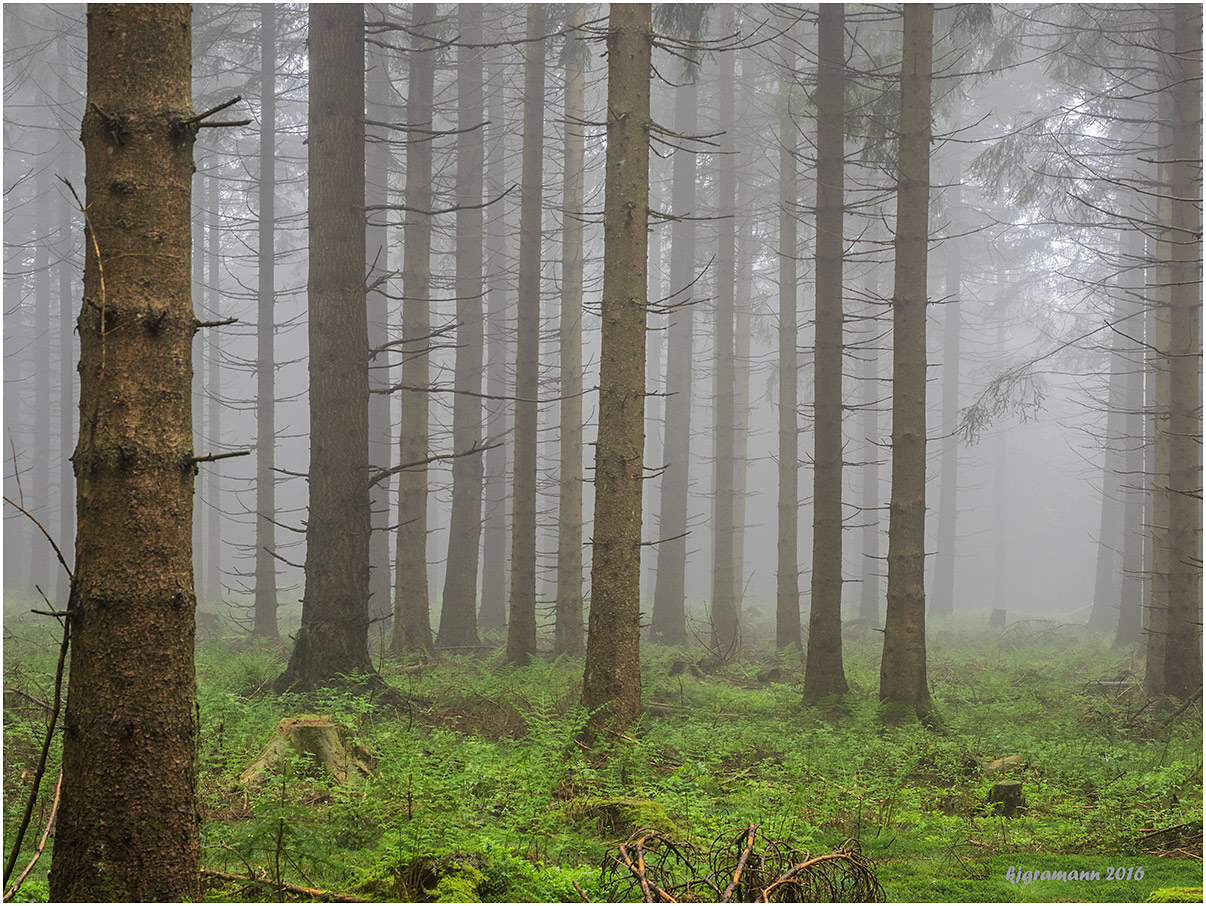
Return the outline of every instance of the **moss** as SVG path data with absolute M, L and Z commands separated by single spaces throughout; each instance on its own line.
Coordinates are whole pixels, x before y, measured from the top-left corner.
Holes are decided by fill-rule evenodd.
M 567 805 L 567 815 L 574 821 L 593 819 L 597 824 L 599 835 L 615 837 L 627 837 L 639 830 L 646 829 L 670 836 L 682 835 L 660 803 L 652 800 L 622 797 L 608 798 L 590 798 L 572 799 Z
M 1148 897 L 1146 902 L 1153 903 L 1188 902 L 1203 902 L 1203 888 L 1170 887 L 1154 890 Z
M 459 903 L 480 902 L 479 892 L 485 879 L 484 874 L 477 868 L 470 864 L 453 863 L 440 878 L 434 890 L 430 892 L 436 902 L 444 903 L 449 902 Z

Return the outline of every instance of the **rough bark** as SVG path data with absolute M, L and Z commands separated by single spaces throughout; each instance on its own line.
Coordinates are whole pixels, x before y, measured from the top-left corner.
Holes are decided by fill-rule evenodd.
M 810 617 L 804 688 L 804 697 L 811 701 L 848 691 L 842 663 L 842 469 L 843 447 L 842 414 L 843 355 L 844 153 L 844 7 L 833 3 L 820 6 L 818 36 L 817 109 L 816 320 L 814 367 L 814 519 Z
M 669 645 L 686 645 L 685 582 L 689 475 L 693 313 L 696 235 L 696 220 L 675 220 L 671 229 L 669 324 L 667 331 L 665 394 L 664 469 L 661 478 L 657 552 L 651 640 Z M 696 155 L 677 148 L 672 155 L 671 212 L 678 217 L 696 217 Z M 676 90 L 674 131 L 683 136 L 697 133 L 698 87 L 693 81 L 679 85 Z
M 782 61 L 779 137 L 779 262 L 778 389 L 779 401 L 778 450 L 776 648 L 802 647 L 801 629 L 798 548 L 798 442 L 798 378 L 797 347 L 798 341 L 797 280 L 798 228 L 796 220 L 798 197 L 796 150 L 797 136 L 791 101 L 796 65 L 796 50 L 789 40 L 781 47 Z
M 543 4 L 528 4 L 525 72 L 521 207 L 515 387 L 515 413 L 510 604 L 506 658 L 508 663 L 525 664 L 536 651 L 536 554 L 537 408 L 539 352 L 544 89 L 546 60 L 545 36 L 548 10 Z
M 256 396 L 256 501 L 254 603 L 254 635 L 274 638 L 278 636 L 277 614 L 278 606 L 275 557 L 275 527 L 272 520 L 276 517 L 275 488 L 275 306 L 275 74 L 276 70 L 275 9 L 270 3 L 260 6 L 261 26 L 261 77 L 262 83 L 259 162 L 258 285 Z
M 406 151 L 405 217 L 404 221 L 402 386 L 399 465 L 413 464 L 398 473 L 398 514 L 396 538 L 395 605 L 391 650 L 397 653 L 409 651 L 434 652 L 430 620 L 427 560 L 428 514 L 428 468 L 423 462 L 429 454 L 429 401 L 431 329 L 430 309 L 431 281 L 430 273 L 432 188 L 432 114 L 436 55 L 433 40 L 426 35 L 438 18 L 435 4 L 414 4 L 407 109 L 409 130 Z
M 1174 53 L 1172 59 L 1172 140 L 1169 190 L 1172 198 L 1170 339 L 1169 424 L 1168 642 L 1165 657 L 1165 693 L 1185 699 L 1202 693 L 1202 443 L 1201 348 L 1202 306 L 1200 267 L 1201 256 L 1202 64 L 1202 7 L 1179 3 L 1173 6 Z
M 88 228 L 86 239 L 84 302 L 77 323 L 80 339 L 80 435 L 74 458 L 79 516 L 74 580 L 68 607 L 72 646 L 63 738 L 63 781 L 50 878 L 52 901 L 177 901 L 199 898 L 198 810 L 195 796 L 197 719 L 193 656 L 195 600 L 190 542 L 195 467 L 191 433 L 191 347 L 195 323 L 190 294 L 190 210 L 193 138 L 191 88 L 191 8 L 187 5 L 95 4 L 88 7 L 88 102 L 81 131 L 86 157 Z
M 456 222 L 456 293 L 457 347 L 454 375 L 453 450 L 461 455 L 482 445 L 482 374 L 484 355 L 483 294 L 483 244 L 482 177 L 484 166 L 484 143 L 481 128 L 483 109 L 483 69 L 481 48 L 462 45 L 457 51 L 458 138 L 456 164 L 457 205 Z M 449 527 L 449 546 L 439 630 L 436 642 L 439 646 L 471 646 L 479 644 L 477 629 L 477 587 L 482 511 L 483 462 L 481 453 L 454 458 L 452 468 L 453 496 Z M 465 45 L 482 43 L 482 7 L 465 4 L 458 8 L 460 34 Z
M 726 658 L 734 656 L 740 644 L 740 623 L 735 594 L 734 565 L 734 410 L 735 366 L 733 353 L 736 280 L 736 180 L 735 95 L 736 69 L 735 51 L 721 55 L 718 114 L 721 133 L 718 160 L 718 210 L 724 215 L 718 224 L 715 348 L 715 390 L 716 424 L 715 429 L 712 612 L 712 647 Z
M 612 5 L 607 32 L 608 70 L 606 180 L 604 207 L 604 282 L 602 304 L 602 348 L 600 364 L 599 425 L 595 470 L 597 493 L 592 570 L 592 597 L 583 691 L 584 706 L 596 711 L 595 721 L 623 727 L 635 720 L 640 712 L 639 603 L 644 422 L 650 76 L 652 47 L 649 4 Z
M 880 697 L 885 702 L 910 707 L 922 718 L 931 710 L 926 674 L 924 569 L 926 439 L 926 311 L 931 103 L 931 68 L 933 45 L 933 4 L 909 4 L 904 9 L 893 313 L 893 391 L 892 478 L 889 532 L 887 606 Z
M 486 374 L 487 400 L 486 433 L 494 447 L 484 453 L 482 584 L 479 627 L 482 631 L 500 629 L 506 625 L 507 584 L 506 576 L 507 518 L 507 461 L 510 437 L 506 429 L 507 403 L 500 398 L 507 395 L 507 318 L 510 290 L 508 273 L 510 253 L 506 227 L 506 202 L 496 202 L 487 209 L 485 226 L 487 313 L 487 351 Z M 496 58 L 489 61 L 488 144 L 485 171 L 487 196 L 498 198 L 507 187 L 507 158 L 505 152 L 506 120 L 504 63 Z
M 555 653 L 584 654 L 582 570 L 583 493 L 582 354 L 584 140 L 584 102 L 587 48 L 579 38 L 566 38 L 574 43 L 566 51 L 565 125 L 561 319 L 559 339 L 560 353 L 560 488 L 558 522 L 557 595 L 555 613 Z M 569 9 L 569 28 L 580 28 L 585 21 L 585 6 L 576 3 Z
M 367 646 L 370 518 L 368 484 L 368 350 L 365 312 L 364 145 L 364 52 L 363 5 L 317 4 L 310 8 L 309 171 L 309 320 L 310 424 L 309 507 L 306 536 L 305 587 L 300 627 L 287 669 L 277 681 L 277 688 L 305 690 L 345 675 L 372 673 Z
M 388 328 L 389 310 L 390 239 L 386 212 L 369 211 L 366 220 L 367 323 L 369 352 L 369 471 L 375 475 L 389 467 L 393 448 L 390 397 L 386 391 L 390 381 L 390 354 L 382 350 L 390 340 Z M 369 607 L 374 637 L 381 637 L 384 625 L 392 618 L 391 565 L 391 480 L 377 481 L 370 489 L 370 509 L 371 513 Z M 378 123 L 396 121 L 391 102 L 393 92 L 385 49 L 374 43 L 368 46 L 366 77 L 367 119 Z M 371 137 L 366 147 L 366 205 L 388 205 L 391 147 L 386 141 L 394 135 L 380 134 Z

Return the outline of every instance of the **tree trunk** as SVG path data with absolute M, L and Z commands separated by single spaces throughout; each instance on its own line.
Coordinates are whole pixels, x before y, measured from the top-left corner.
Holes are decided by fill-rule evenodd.
M 1200 275 L 1202 122 L 1202 11 L 1200 6 L 1173 5 L 1172 22 L 1175 38 L 1171 83 L 1173 123 L 1169 189 L 1172 199 L 1170 341 L 1169 435 L 1168 640 L 1165 656 L 1165 693 L 1184 699 L 1202 693 L 1202 508 L 1201 283 Z
M 483 105 L 482 53 L 480 47 L 462 46 L 457 50 L 458 140 L 456 163 L 457 206 L 456 219 L 456 295 L 457 345 L 454 379 L 453 452 L 461 455 L 482 445 L 482 407 L 480 398 L 484 355 L 482 174 L 484 167 L 484 143 L 481 128 Z M 437 645 L 450 647 L 479 645 L 476 623 L 478 569 L 481 531 L 483 464 L 481 453 L 454 458 L 452 467 L 453 495 L 450 519 L 448 557 Z M 482 7 L 464 4 L 458 8 L 460 34 L 467 46 L 482 43 Z
M 922 718 L 931 710 L 926 675 L 924 572 L 926 441 L 926 310 L 933 15 L 933 4 L 911 4 L 904 7 L 894 288 L 892 476 L 889 534 L 887 608 L 880 692 L 881 701 L 910 707 Z
M 34 260 L 33 370 L 33 405 L 29 413 L 32 423 L 32 445 L 28 451 L 30 455 L 30 479 L 25 506 L 48 526 L 50 475 L 50 353 L 50 289 L 49 238 L 51 233 L 49 172 L 44 169 L 35 180 L 35 233 L 37 237 Z M 49 593 L 50 565 L 50 548 L 44 538 L 35 529 L 29 562 L 29 597 L 36 601 L 39 597 L 38 589 Z
M 430 621 L 427 561 L 428 511 L 428 468 L 423 462 L 429 454 L 429 400 L 431 331 L 430 312 L 431 279 L 430 275 L 432 187 L 432 130 L 435 61 L 434 41 L 426 35 L 438 18 L 435 4 L 414 4 L 407 109 L 409 127 L 406 160 L 403 284 L 403 347 L 399 466 L 408 466 L 398 473 L 398 522 L 396 538 L 395 611 L 390 649 L 395 653 L 434 650 Z
M 75 525 L 74 479 L 70 457 L 74 442 L 73 419 L 78 416 L 74 405 L 75 373 L 73 364 L 76 360 L 74 332 L 72 327 L 74 279 L 76 264 L 71 253 L 72 209 L 65 198 L 60 203 L 60 262 L 58 269 L 59 337 L 60 358 L 59 387 L 60 416 L 59 427 L 60 454 L 59 459 L 60 496 L 58 542 L 64 552 L 74 550 Z M 65 570 L 56 568 L 56 601 L 65 608 L 70 590 L 70 580 Z
M 651 640 L 668 645 L 686 645 L 687 639 L 685 616 L 685 580 L 688 508 L 693 314 L 696 220 L 674 220 L 671 230 L 671 248 L 665 388 L 664 469 L 661 479 L 657 553 Z M 677 217 L 696 217 L 696 164 L 695 155 L 679 148 L 672 156 L 671 212 Z M 692 80 L 676 87 L 675 132 L 689 137 L 697 132 L 698 87 Z
M 814 365 L 814 519 L 811 600 L 804 694 L 811 701 L 848 691 L 842 663 L 842 469 L 843 447 L 842 412 L 843 348 L 844 160 L 844 6 L 826 3 L 820 7 L 818 35 L 817 106 L 816 329 Z
M 260 6 L 261 26 L 261 77 L 262 81 L 258 200 L 259 204 L 257 366 L 256 431 L 256 492 L 254 630 L 256 636 L 274 638 L 278 636 L 275 549 L 275 366 L 274 342 L 275 336 L 275 84 L 276 62 L 275 7 L 269 3 Z
M 487 402 L 486 431 L 490 442 L 498 445 L 485 452 L 482 572 L 482 596 L 478 627 L 485 632 L 506 626 L 507 585 L 506 572 L 507 520 L 507 452 L 511 442 L 506 423 L 508 382 L 506 372 L 507 352 L 509 281 L 509 246 L 506 230 L 505 201 L 497 201 L 487 209 L 485 226 L 488 347 L 486 368 Z M 487 112 L 489 143 L 485 167 L 488 198 L 498 198 L 507 189 L 506 120 L 504 65 L 501 60 L 491 60 L 488 67 L 490 89 Z
M 561 405 L 560 418 L 560 490 L 558 528 L 557 587 L 555 630 L 555 653 L 584 654 L 582 571 L 583 478 L 582 367 L 583 225 L 584 167 L 584 104 L 587 46 L 577 37 L 566 37 L 571 43 L 566 52 L 564 201 L 563 206 L 563 260 L 560 338 Z M 585 6 L 576 4 L 570 7 L 568 24 L 571 29 L 581 28 L 585 21 Z
M 376 475 L 389 468 L 393 446 L 389 388 L 390 354 L 384 348 L 389 340 L 388 321 L 389 317 L 390 233 L 385 210 L 367 212 L 366 224 L 367 322 L 369 353 L 369 472 Z M 370 507 L 372 526 L 370 541 L 369 609 L 375 637 L 381 637 L 384 625 L 392 618 L 391 567 L 391 481 L 383 478 L 370 488 Z M 393 95 L 386 50 L 374 44 L 368 46 L 366 80 L 367 119 L 376 122 L 395 121 L 391 101 Z M 391 151 L 389 130 L 373 127 L 380 130 L 366 145 L 366 205 L 388 205 Z
M 801 629 L 798 550 L 798 442 L 798 380 L 797 347 L 798 342 L 797 281 L 798 230 L 796 207 L 798 200 L 796 150 L 797 134 L 791 103 L 796 64 L 795 48 L 789 39 L 782 44 L 781 107 L 779 130 L 779 267 L 778 391 L 779 397 L 778 451 L 776 648 L 802 647 Z
M 715 353 L 716 366 L 715 401 L 716 408 L 712 607 L 712 647 L 727 659 L 735 655 L 740 644 L 740 624 L 735 595 L 734 562 L 734 411 L 735 367 L 733 352 L 736 279 L 736 162 L 735 111 L 736 51 L 721 54 L 719 80 L 719 128 L 721 132 L 718 160 L 718 210 L 723 216 L 718 223 Z
M 305 588 L 300 627 L 288 666 L 276 684 L 278 690 L 306 690 L 348 674 L 372 673 L 367 647 L 370 515 L 368 485 L 368 353 L 364 271 L 364 37 L 362 4 L 317 4 L 310 8 L 309 171 L 309 345 L 311 450 L 309 472 L 310 500 L 306 536 Z
M 528 4 L 525 75 L 521 210 L 516 363 L 512 539 L 510 609 L 506 655 L 507 663 L 525 664 L 536 651 L 536 552 L 537 408 L 539 356 L 544 87 L 546 50 L 544 41 L 548 10 L 543 4 Z
M 611 7 L 607 35 L 608 70 L 607 135 L 604 213 L 604 273 L 598 439 L 595 470 L 597 494 L 592 571 L 592 599 L 582 703 L 595 713 L 595 721 L 625 728 L 640 712 L 639 603 L 644 422 L 645 323 L 647 276 L 648 169 L 650 115 L 651 29 L 649 4 L 618 4 Z
M 63 780 L 50 878 L 51 901 L 179 901 L 199 898 L 198 808 L 195 795 L 197 719 L 193 653 L 195 600 L 190 541 L 195 462 L 191 439 L 191 347 L 195 325 L 190 294 L 190 207 L 193 154 L 190 6 L 95 4 L 88 9 L 87 106 L 82 125 L 88 192 L 84 303 L 79 316 L 81 397 L 79 442 L 74 455 L 79 519 L 74 580 L 70 599 L 71 661 L 63 737 Z

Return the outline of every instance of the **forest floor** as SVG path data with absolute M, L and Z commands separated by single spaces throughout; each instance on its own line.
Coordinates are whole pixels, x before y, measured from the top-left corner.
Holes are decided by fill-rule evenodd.
M 644 828 L 681 845 L 686 861 L 677 864 L 664 843 L 645 841 L 652 879 L 660 851 L 663 887 L 726 872 L 717 850 L 738 851 L 750 823 L 758 826 L 758 852 L 822 855 L 855 840 L 889 901 L 1144 901 L 1157 889 L 1202 887 L 1202 716 L 1199 701 L 1179 710 L 1176 702 L 1146 699 L 1139 684 L 1142 660 L 1079 627 L 1038 620 L 1012 623 L 1005 631 L 972 629 L 970 621 L 935 621 L 929 628 L 929 676 L 942 727 L 885 724 L 876 701 L 881 635 L 867 630 L 846 642 L 847 695 L 812 707 L 802 703 L 799 657 L 765 654 L 704 674 L 697 669 L 708 653 L 643 646 L 645 716 L 625 734 L 582 742 L 581 660 L 540 660 L 525 668 L 498 667 L 499 651 L 449 658 L 406 673 L 403 662 L 381 659 L 381 674 L 411 702 L 405 709 L 350 694 L 275 695 L 270 688 L 284 666 L 283 647 L 227 638 L 197 646 L 201 723 L 199 786 L 208 895 L 213 900 L 308 899 L 282 884 L 372 900 L 529 901 L 640 900 L 642 891 L 631 873 L 614 861 L 619 845 Z M 4 647 L 4 829 L 8 838 L 21 817 L 47 719 L 40 701 L 51 699 L 57 642 L 42 618 L 6 619 Z M 239 776 L 263 752 L 280 720 L 304 714 L 330 715 L 370 771 L 340 785 L 305 758 L 286 759 L 258 782 L 242 785 Z M 1011 819 L 985 809 L 989 790 L 998 781 L 1021 781 L 1027 808 Z M 18 867 L 25 865 L 49 815 L 58 759 L 57 745 Z M 46 898 L 47 853 L 26 881 L 17 899 Z M 1043 880 L 1041 872 L 1073 873 L 1076 880 Z M 218 872 L 258 881 L 222 880 Z

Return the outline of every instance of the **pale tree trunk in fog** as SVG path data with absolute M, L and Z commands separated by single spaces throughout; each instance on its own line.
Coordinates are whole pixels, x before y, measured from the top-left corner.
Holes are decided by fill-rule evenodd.
M 798 526 L 798 375 L 797 354 L 798 336 L 797 281 L 798 227 L 796 218 L 798 198 L 796 151 L 797 133 L 790 100 L 795 77 L 796 51 L 788 40 L 782 46 L 781 106 L 779 144 L 779 263 L 778 387 L 779 397 L 778 456 L 776 648 L 802 647 L 799 599 Z
M 1169 440 L 1168 642 L 1165 654 L 1165 693 L 1184 699 L 1202 693 L 1201 613 L 1202 599 L 1202 497 L 1201 296 L 1200 272 L 1201 196 L 1202 11 L 1200 5 L 1173 5 L 1172 22 L 1175 39 L 1171 84 L 1173 121 L 1169 192 L 1172 198 L 1170 331 Z
M 221 572 L 222 514 L 223 499 L 221 489 L 222 476 L 221 461 L 210 463 L 207 469 L 205 570 L 207 591 L 211 602 L 221 602 L 223 595 Z M 221 302 L 220 245 L 221 229 L 219 181 L 216 170 L 208 180 L 208 202 L 209 224 L 207 232 L 208 256 L 207 279 L 208 318 L 219 321 Z M 217 329 L 210 329 L 207 336 L 208 384 L 206 441 L 208 448 L 205 453 L 221 453 L 222 447 L 220 337 Z
M 539 4 L 528 4 L 525 72 L 521 210 L 516 363 L 512 538 L 510 604 L 506 658 L 508 663 L 525 664 L 536 651 L 536 516 L 538 380 L 543 156 L 543 119 L 546 53 L 544 38 L 549 8 Z
M 1125 260 L 1128 264 L 1127 297 L 1123 309 L 1127 317 L 1120 329 L 1134 340 L 1126 344 L 1126 368 L 1123 408 L 1125 414 L 1124 435 L 1123 492 L 1124 498 L 1122 568 L 1120 611 L 1116 627 L 1115 643 L 1126 647 L 1141 641 L 1143 589 L 1143 539 L 1146 528 L 1144 524 L 1144 427 L 1143 423 L 1144 357 L 1144 321 L 1141 303 L 1144 291 L 1144 274 L 1145 236 L 1140 230 L 1132 229 L 1128 234 Z
M 274 520 L 276 516 L 275 491 L 275 310 L 275 72 L 275 7 L 269 3 L 260 6 L 261 26 L 261 74 L 262 84 L 258 200 L 258 270 L 256 440 L 256 501 L 254 603 L 253 607 L 254 635 L 275 638 L 278 634 Z
M 665 331 L 660 307 L 665 294 L 662 263 L 664 227 L 660 224 L 649 230 L 647 296 L 650 307 L 647 313 L 646 350 L 647 361 L 646 376 L 645 480 L 643 487 L 643 513 L 649 515 L 643 529 L 647 537 L 656 538 L 659 532 L 658 522 L 654 517 L 660 497 L 661 471 L 664 464 L 664 413 L 663 340 Z M 663 185 L 666 167 L 664 162 L 655 155 L 650 161 L 650 209 L 664 213 L 667 209 Z M 652 600 L 655 589 L 655 546 L 649 545 L 642 556 L 643 577 L 642 600 Z M 667 104 L 656 105 L 651 92 L 651 116 L 654 122 L 666 122 L 668 114 Z
M 1129 367 L 1125 352 L 1127 342 L 1123 335 L 1127 331 L 1120 327 L 1121 332 L 1114 332 L 1110 357 L 1110 369 L 1106 398 L 1107 411 L 1102 474 L 1102 496 L 1093 605 L 1088 622 L 1090 628 L 1099 631 L 1117 630 L 1120 611 L 1120 577 L 1119 569 L 1124 528 L 1122 491 L 1123 481 L 1126 416 L 1124 409 L 1126 390 L 1126 374 Z M 1117 286 L 1111 320 L 1116 322 L 1125 315 L 1127 305 L 1124 288 Z M 1120 244 L 1120 257 L 1124 250 Z
M 25 506 L 47 525 L 46 515 L 49 511 L 50 441 L 50 383 L 50 285 L 49 238 L 51 231 L 51 216 L 49 174 L 44 167 L 35 181 L 35 235 L 39 238 L 36 245 L 34 261 L 33 379 L 34 389 L 31 417 L 33 423 L 32 446 L 25 453 L 30 463 L 30 473 Z M 48 581 L 50 574 L 49 546 L 40 533 L 34 533 L 29 564 L 29 597 L 39 599 L 38 590 L 49 593 Z
M 998 426 L 994 439 L 993 518 L 993 564 L 992 607 L 998 610 L 1007 610 L 1007 592 L 1008 582 L 1006 522 L 1008 504 L 1007 485 L 1007 451 L 1008 431 L 1002 426 Z M 994 314 L 997 319 L 995 343 L 996 357 L 999 371 L 1006 368 L 1005 354 L 1005 324 L 1006 310 L 1003 296 L 998 296 Z
M 675 220 L 671 228 L 670 279 L 668 290 L 669 319 L 666 356 L 664 454 L 665 470 L 661 477 L 656 573 L 651 633 L 651 640 L 668 645 L 685 645 L 687 641 L 685 617 L 685 570 L 686 566 L 693 327 L 694 267 L 696 240 L 696 220 Z M 696 217 L 696 155 L 676 148 L 672 157 L 671 213 L 677 217 Z M 698 88 L 694 80 L 678 86 L 675 91 L 675 133 L 690 136 L 697 132 Z
M 743 613 L 745 546 L 745 529 L 747 494 L 750 386 L 751 304 L 752 295 L 754 246 L 751 219 L 745 219 L 738 242 L 737 284 L 734 333 L 735 378 L 734 399 L 734 449 L 733 512 L 734 529 L 733 552 L 734 569 L 733 573 L 735 606 L 739 614 Z
M 80 132 L 85 151 L 88 218 L 84 272 L 84 303 L 80 310 L 80 439 L 74 455 L 79 519 L 74 580 L 69 602 L 70 666 L 63 734 L 61 793 L 49 879 L 49 899 L 56 902 L 194 901 L 200 897 L 197 795 L 197 708 L 193 649 L 195 600 L 189 542 L 196 463 L 190 433 L 191 346 L 196 323 L 190 293 L 190 179 L 193 168 L 190 7 L 186 5 L 93 4 L 88 9 L 87 102 Z
M 843 447 L 842 416 L 843 357 L 844 149 L 844 6 L 826 3 L 820 7 L 818 33 L 819 56 L 817 73 L 816 264 L 814 386 L 814 521 L 810 616 L 804 688 L 805 698 L 812 701 L 848 691 L 842 663 L 841 611 L 842 595 L 842 469 Z
M 484 167 L 483 114 L 483 69 L 481 48 L 461 46 L 457 50 L 458 134 L 456 164 L 456 296 L 457 346 L 454 378 L 453 449 L 459 455 L 482 445 L 482 374 L 484 354 L 483 295 L 483 242 L 482 179 Z M 452 464 L 453 496 L 449 527 L 448 557 L 437 645 L 444 647 L 473 646 L 480 644 L 476 626 L 478 572 L 482 506 L 483 462 L 481 454 L 461 455 Z M 465 45 L 482 43 L 482 6 L 467 4 L 458 7 L 459 31 Z
M 650 80 L 652 47 L 649 3 L 611 5 L 607 36 L 608 71 L 606 171 L 605 175 L 603 324 L 599 387 L 599 424 L 595 471 L 597 490 L 589 635 L 583 686 L 583 705 L 593 711 L 595 722 L 623 728 L 639 716 L 641 682 L 639 652 L 640 606 L 639 602 L 644 421 Z
M 60 446 L 59 469 L 60 493 L 59 524 L 57 542 L 64 552 L 73 551 L 75 533 L 74 478 L 70 459 L 74 438 L 73 423 L 77 415 L 74 404 L 75 352 L 75 336 L 72 326 L 76 295 L 73 289 L 76 263 L 71 256 L 72 209 L 65 197 L 60 200 L 60 225 L 59 230 L 61 259 L 57 269 L 58 283 L 60 366 L 59 377 L 59 395 L 60 409 L 59 432 Z M 57 570 L 56 601 L 65 606 L 69 593 L 69 578 L 64 570 Z
M 1169 468 L 1170 440 L 1169 425 L 1170 363 L 1167 355 L 1171 342 L 1172 231 L 1171 167 L 1166 158 L 1171 155 L 1173 104 L 1167 85 L 1172 76 L 1166 76 L 1166 86 L 1158 96 L 1159 142 L 1162 160 L 1158 167 L 1159 198 L 1156 203 L 1158 229 L 1155 256 L 1154 325 L 1149 319 L 1150 369 L 1148 380 L 1151 391 L 1150 411 L 1153 419 L 1151 484 L 1152 510 L 1150 525 L 1151 557 L 1146 652 L 1145 691 L 1150 695 L 1165 694 L 1165 667 L 1168 629 L 1169 579 Z M 1174 38 L 1170 14 L 1162 20 L 1160 57 L 1166 61 L 1171 58 Z
M 506 353 L 508 281 L 507 270 L 509 257 L 504 202 L 500 200 L 486 208 L 485 239 L 487 279 L 487 344 L 486 381 L 487 393 L 486 434 L 494 446 L 484 453 L 482 588 L 479 627 L 482 631 L 501 629 L 506 623 L 506 548 L 507 452 L 511 442 L 506 431 L 507 402 L 501 398 L 507 394 Z M 488 64 L 489 92 L 487 117 L 489 142 L 485 167 L 487 197 L 499 198 L 507 187 L 505 145 L 504 64 L 495 58 Z
M 195 309 L 199 307 L 204 297 L 205 227 L 201 203 L 204 198 L 204 183 L 202 175 L 194 169 L 192 182 L 191 251 L 192 270 L 191 277 L 191 294 Z M 205 334 L 198 330 L 194 336 L 191 350 L 194 367 L 192 389 L 192 424 L 194 449 L 201 449 L 204 445 L 204 412 L 205 374 L 204 364 Z M 192 534 L 192 557 L 196 595 L 199 602 L 207 599 L 204 586 L 204 530 L 202 497 L 208 476 L 199 474 L 196 479 Z
M 962 304 L 962 258 L 956 237 L 961 232 L 962 186 L 957 184 L 949 189 L 950 209 L 945 261 L 944 343 L 942 369 L 942 437 L 939 464 L 939 497 L 937 539 L 937 550 L 934 557 L 934 575 L 929 605 L 931 616 L 953 615 L 955 598 L 955 562 L 956 558 L 958 509 L 959 440 L 955 432 L 959 410 Z M 962 154 L 956 149 L 952 169 L 952 180 L 961 180 L 964 172 Z M 958 123 L 960 105 L 957 105 L 951 121 Z
M 428 529 L 428 467 L 424 464 L 429 448 L 428 397 L 431 337 L 430 306 L 430 269 L 432 189 L 432 114 L 436 53 L 426 33 L 438 18 L 435 4 L 414 4 L 407 110 L 409 130 L 407 134 L 403 280 L 403 348 L 399 465 L 409 466 L 398 473 L 398 522 L 396 538 L 395 608 L 391 647 L 394 652 L 433 650 L 429 608 L 426 550 Z
M 577 655 L 584 653 L 582 574 L 583 473 L 582 458 L 582 342 L 584 130 L 584 98 L 587 46 L 578 38 L 566 38 L 572 42 L 566 53 L 564 198 L 563 203 L 562 297 L 560 335 L 560 495 L 559 499 L 555 652 Z M 569 10 L 569 28 L 580 28 L 585 20 L 585 6 L 576 3 Z
M 367 648 L 370 516 L 368 484 L 368 352 L 365 285 L 364 48 L 363 7 L 359 4 L 316 4 L 310 8 L 309 53 L 309 243 L 308 310 L 310 424 L 309 507 L 306 531 L 305 587 L 301 623 L 287 669 L 275 683 L 279 692 L 292 688 L 303 691 L 350 674 L 373 673 Z
M 870 322 L 868 345 L 861 353 L 862 364 L 861 427 L 864 440 L 862 445 L 861 496 L 862 550 L 859 618 L 876 628 L 881 626 L 881 585 L 882 563 L 880 549 L 880 473 L 879 462 L 882 452 L 879 446 L 880 366 L 880 329 L 875 319 L 879 312 L 879 267 L 873 267 L 866 278 L 865 291 L 867 297 L 866 316 Z
M 367 319 L 369 351 L 369 463 L 372 476 L 388 469 L 393 448 L 389 386 L 389 352 L 384 349 L 388 341 L 388 276 L 390 272 L 388 216 L 384 210 L 367 211 L 366 226 Z M 377 636 L 392 614 L 390 543 L 391 500 L 389 480 L 382 479 L 370 487 L 370 505 L 373 528 L 370 540 L 370 617 L 373 622 L 372 635 Z M 368 120 L 380 123 L 396 120 L 390 111 L 391 90 L 385 49 L 374 44 L 368 46 L 366 64 L 366 115 Z M 379 126 L 372 126 L 376 133 L 366 144 L 366 206 L 388 205 L 388 186 L 391 152 L 388 142 L 389 131 Z
M 719 78 L 719 128 L 721 132 L 718 160 L 718 208 L 721 218 L 717 225 L 718 236 L 715 345 L 716 377 L 715 477 L 714 490 L 712 612 L 712 647 L 726 659 L 735 656 L 740 642 L 740 626 L 735 597 L 734 564 L 733 560 L 734 398 L 733 326 L 736 282 L 736 217 L 735 50 L 721 54 Z
M 893 386 L 892 481 L 889 532 L 887 606 L 880 692 L 880 700 L 908 707 L 923 717 L 931 710 L 926 673 L 924 570 L 926 441 L 926 310 L 931 102 L 931 66 L 933 46 L 933 4 L 912 4 L 904 6 L 893 315 Z

